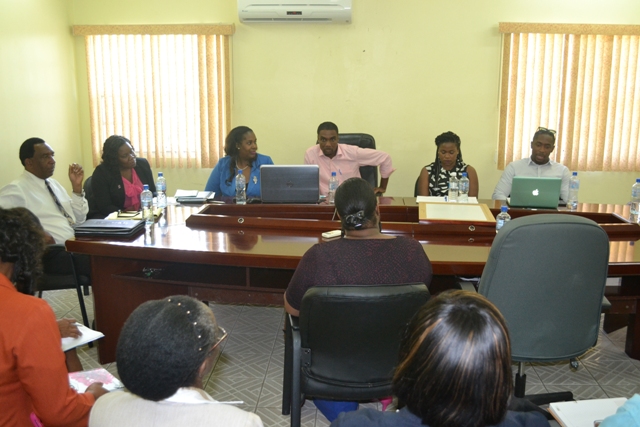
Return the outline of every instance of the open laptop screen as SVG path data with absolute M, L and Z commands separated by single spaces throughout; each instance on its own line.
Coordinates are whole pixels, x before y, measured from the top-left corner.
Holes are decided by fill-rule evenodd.
M 319 167 L 316 165 L 264 165 L 260 167 L 261 198 L 263 203 L 317 203 L 319 200 Z
M 509 205 L 513 207 L 538 208 L 556 209 L 559 203 L 561 184 L 561 178 L 539 177 L 529 177 L 517 176 L 513 178 Z

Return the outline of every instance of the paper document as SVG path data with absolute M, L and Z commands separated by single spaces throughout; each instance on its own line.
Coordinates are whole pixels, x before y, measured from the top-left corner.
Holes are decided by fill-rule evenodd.
M 552 402 L 549 406 L 549 411 L 563 427 L 593 427 L 596 420 L 602 420 L 607 417 L 616 413 L 617 409 L 624 404 L 627 400 L 626 398 L 611 398 L 607 399 L 597 399 L 563 402 Z
M 80 331 L 82 335 L 77 338 L 62 338 L 62 350 L 66 351 L 104 337 L 104 334 L 101 332 L 93 330 L 81 324 L 77 324 L 77 326 Z
M 142 220 L 142 211 L 115 211 L 108 215 L 105 219 L 112 220 Z M 154 218 L 158 218 L 162 215 L 163 209 L 161 208 L 154 208 Z
M 424 202 L 429 203 L 448 203 L 447 197 L 429 196 L 417 196 L 416 199 L 416 203 Z M 468 197 L 468 201 L 464 203 L 471 204 L 478 204 L 478 201 L 476 197 Z
M 419 219 L 432 221 L 436 220 L 441 221 L 462 221 L 485 222 L 495 223 L 495 219 L 488 208 L 485 204 L 469 204 L 447 203 L 419 203 Z
M 85 392 L 88 387 L 95 382 L 102 382 L 104 388 L 110 391 L 121 389 L 124 387 L 120 380 L 114 376 L 104 368 L 99 368 L 87 371 L 69 372 L 69 380 L 71 388 L 75 389 L 79 393 Z

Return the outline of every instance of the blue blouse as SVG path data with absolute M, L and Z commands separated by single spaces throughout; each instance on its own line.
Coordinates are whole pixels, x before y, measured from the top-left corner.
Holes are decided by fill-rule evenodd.
M 211 174 L 205 187 L 205 191 L 213 191 L 218 195 L 235 197 L 235 175 L 229 183 L 226 182 L 230 174 L 229 167 L 231 160 L 231 156 L 224 156 L 216 165 Z M 247 189 L 247 197 L 260 197 L 260 166 L 265 165 L 270 165 L 274 164 L 270 157 L 258 153 L 256 158 L 253 162 Z

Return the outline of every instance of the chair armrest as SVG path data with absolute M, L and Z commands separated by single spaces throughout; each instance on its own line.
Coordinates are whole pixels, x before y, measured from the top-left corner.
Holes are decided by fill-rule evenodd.
M 477 290 L 472 282 L 463 281 L 459 281 L 457 282 L 456 283 L 457 289 L 477 293 Z

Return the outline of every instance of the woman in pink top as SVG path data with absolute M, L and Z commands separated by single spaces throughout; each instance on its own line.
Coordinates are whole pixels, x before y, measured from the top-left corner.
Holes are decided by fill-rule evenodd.
M 150 192 L 156 193 L 152 171 L 146 159 L 136 157 L 135 152 L 129 140 L 123 136 L 111 135 L 105 142 L 103 148 L 102 162 L 95 170 L 91 179 L 92 195 L 87 197 L 89 204 L 89 218 L 103 218 L 114 211 L 127 210 L 135 211 L 140 209 L 140 195 L 144 184 L 148 184 Z

